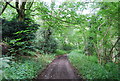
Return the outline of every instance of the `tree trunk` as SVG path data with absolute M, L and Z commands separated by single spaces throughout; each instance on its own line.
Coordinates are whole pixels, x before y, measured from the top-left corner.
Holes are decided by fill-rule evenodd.
M 16 8 L 16 10 L 18 14 L 18 21 L 24 21 L 25 17 L 25 8 L 26 2 L 22 2 L 22 3 L 23 4 L 19 5 L 21 3 L 17 2 L 19 1 L 17 0 L 16 5 L 17 10 Z M 19 8 L 19 6 L 20 6 L 20 7 Z

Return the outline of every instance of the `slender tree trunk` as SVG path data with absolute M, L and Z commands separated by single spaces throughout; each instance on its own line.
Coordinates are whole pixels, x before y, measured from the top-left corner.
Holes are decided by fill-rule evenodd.
M 19 4 L 20 4 L 18 0 L 16 2 L 16 7 L 17 9 L 16 10 L 18 14 L 18 21 L 24 21 L 25 15 L 25 8 L 26 2 L 22 2 L 20 6 Z

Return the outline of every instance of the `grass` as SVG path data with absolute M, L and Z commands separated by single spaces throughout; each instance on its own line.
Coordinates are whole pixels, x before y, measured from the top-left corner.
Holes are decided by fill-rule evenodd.
M 76 51 L 72 51 L 68 56 L 69 56 L 70 61 L 77 70 L 78 70 L 79 74 L 81 74 L 84 79 L 90 79 L 88 80 L 92 79 L 90 80 L 97 79 L 102 79 L 100 80 L 107 79 L 113 79 L 120 80 L 119 77 L 120 77 L 119 74 L 119 68 L 117 64 L 112 63 L 108 63 L 104 66 L 100 65 L 97 61 L 98 60 L 97 57 L 93 56 L 88 56 L 84 55 L 81 51 L 81 53 Z
M 11 62 L 10 64 L 10 67 L 6 68 L 4 68 L 5 74 L 5 79 L 32 79 L 36 77 L 37 77 L 38 73 L 42 71 L 46 66 L 48 64 L 54 59 L 54 55 L 50 55 L 44 54 L 46 55 L 40 55 L 37 57 L 32 58 L 34 57 L 27 58 L 29 57 L 20 57 L 16 59 L 20 59 L 15 62 Z

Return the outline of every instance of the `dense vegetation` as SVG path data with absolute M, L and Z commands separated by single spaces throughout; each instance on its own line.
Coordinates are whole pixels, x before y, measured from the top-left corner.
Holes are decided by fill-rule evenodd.
M 120 37 L 119 17 L 120 13 L 119 8 L 119 2 L 88 2 L 90 3 L 84 2 L 70 1 L 66 1 L 59 3 L 56 1 L 51 1 L 51 3 L 39 2 L 34 2 L 34 0 L 31 2 L 20 2 L 19 0 L 15 0 L 19 2 L 15 2 L 11 0 L 9 1 L 4 0 L 4 2 L 0 2 L 0 21 L 2 24 L 2 40 L 0 40 L 0 46 L 2 50 L 2 54 L 0 58 L 0 80 L 5 79 L 31 79 L 36 78 L 38 73 L 42 71 L 46 66 L 48 64 L 53 60 L 56 55 L 68 54 L 70 61 L 77 70 L 82 77 L 86 79 L 114 79 L 119 80 L 120 75 L 119 71 L 120 59 Z
M 50 63 L 54 58 L 54 55 L 48 55 L 50 56 L 46 55 L 41 55 L 37 57 L 25 57 L 13 58 L 18 61 L 9 61 L 8 58 L 6 58 L 9 65 L 8 64 L 4 64 L 4 65 L 3 67 L 3 71 L 4 69 L 3 75 L 5 79 L 10 79 L 10 80 L 14 79 L 12 80 L 21 79 L 28 79 L 28 81 L 31 79 L 33 79 L 37 77 L 39 73 L 40 72 L 45 68 L 43 67 L 47 67 L 45 66 Z M 7 61 L 3 59 L 2 58 L 3 62 L 5 61 Z M 4 68 L 4 67 L 8 67 L 6 68 Z M 11 59 L 10 57 L 9 59 Z
M 77 50 L 73 51 L 69 54 L 69 56 L 70 60 L 74 67 L 76 67 L 76 69 L 78 69 L 80 76 L 81 74 L 84 79 L 95 80 L 114 80 L 112 81 L 116 80 L 120 80 L 119 77 L 119 66 L 114 63 L 108 62 L 110 63 L 107 63 L 103 66 L 99 64 L 97 60 L 98 60 L 96 56 L 87 56 L 85 55 L 81 52 Z M 77 61 L 76 58 L 76 57 L 78 57 Z

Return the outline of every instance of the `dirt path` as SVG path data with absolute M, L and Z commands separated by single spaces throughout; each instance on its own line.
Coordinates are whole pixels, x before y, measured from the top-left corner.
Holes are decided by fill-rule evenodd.
M 45 70 L 45 71 L 42 72 L 38 77 L 38 79 L 74 79 L 74 81 L 81 81 L 83 80 L 78 80 L 76 79 L 80 79 L 75 72 L 75 71 L 72 66 L 71 66 L 69 61 L 68 60 L 67 55 L 62 55 L 64 56 L 61 56 L 55 59 Z

